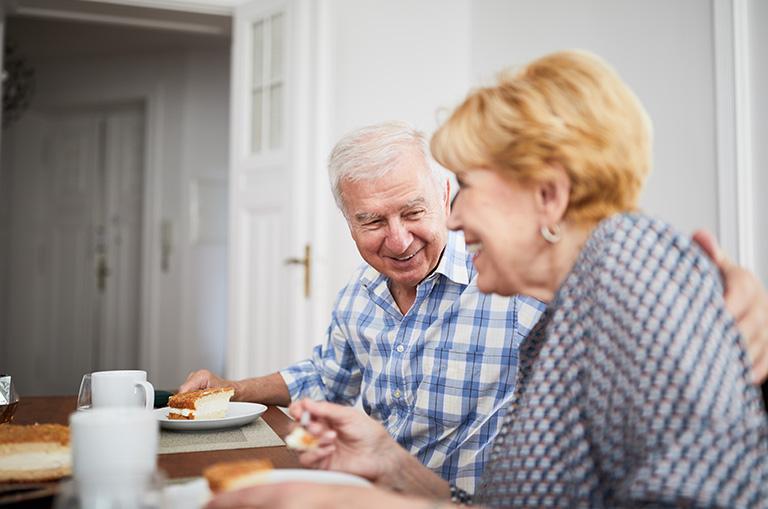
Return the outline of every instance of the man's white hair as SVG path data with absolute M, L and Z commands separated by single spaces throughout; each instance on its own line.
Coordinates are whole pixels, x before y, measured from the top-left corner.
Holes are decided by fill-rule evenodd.
M 362 127 L 347 134 L 336 144 L 329 157 L 328 170 L 331 187 L 336 203 L 340 210 L 346 214 L 340 185 L 342 181 L 350 181 L 371 180 L 383 177 L 393 169 L 401 156 L 414 150 L 423 156 L 425 168 L 430 169 L 437 186 L 444 177 L 442 171 L 432 159 L 427 138 L 424 134 L 406 122 L 392 121 Z

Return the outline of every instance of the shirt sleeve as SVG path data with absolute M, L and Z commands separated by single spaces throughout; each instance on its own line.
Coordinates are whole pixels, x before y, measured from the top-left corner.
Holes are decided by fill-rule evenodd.
M 766 477 L 766 415 L 756 390 L 749 380 L 749 367 L 741 338 L 724 305 L 718 273 L 708 259 L 686 241 L 674 240 L 646 257 L 624 252 L 627 263 L 601 270 L 595 286 L 590 338 L 582 366 L 585 402 L 582 412 L 599 473 L 611 488 L 617 506 L 642 505 L 708 507 L 752 507 L 754 502 L 768 499 L 768 488 L 761 484 Z
M 304 398 L 329 401 L 340 404 L 354 405 L 360 393 L 362 373 L 358 360 L 350 343 L 351 339 L 348 334 L 349 328 L 342 327 L 337 318 L 335 311 L 328 331 L 326 344 L 315 346 L 311 357 L 279 371 L 289 389 L 292 401 Z

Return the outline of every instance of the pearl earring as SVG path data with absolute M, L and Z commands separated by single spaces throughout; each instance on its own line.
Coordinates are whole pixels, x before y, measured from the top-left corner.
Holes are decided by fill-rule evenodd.
M 556 224 L 551 227 L 547 226 L 541 226 L 540 232 L 543 238 L 550 243 L 554 244 L 560 241 L 562 237 L 562 232 L 561 228 L 559 224 Z

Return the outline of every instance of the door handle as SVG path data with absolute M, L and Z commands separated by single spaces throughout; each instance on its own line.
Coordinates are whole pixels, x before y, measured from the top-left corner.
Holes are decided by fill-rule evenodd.
M 285 265 L 302 265 L 304 268 L 304 295 L 307 300 L 310 296 L 311 284 L 311 247 L 308 243 L 305 247 L 305 254 L 303 258 L 287 258 L 283 261 Z
M 98 258 L 96 271 L 97 273 L 97 286 L 99 293 L 103 293 L 106 289 L 106 282 L 107 278 L 110 274 L 109 268 L 107 264 L 106 256 L 102 254 L 98 254 Z
M 95 232 L 96 236 L 95 254 L 96 258 L 96 275 L 97 289 L 99 293 L 103 294 L 106 290 L 107 280 L 110 274 L 110 270 L 107 261 L 106 228 L 102 225 L 98 225 Z

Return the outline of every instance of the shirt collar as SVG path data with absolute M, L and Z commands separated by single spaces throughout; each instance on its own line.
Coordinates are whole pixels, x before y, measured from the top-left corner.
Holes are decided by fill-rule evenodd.
M 437 267 L 425 280 L 429 280 L 441 274 L 450 280 L 458 284 L 469 285 L 469 273 L 467 265 L 472 260 L 468 260 L 469 255 L 467 251 L 463 233 L 457 232 L 449 231 L 445 248 Z M 388 278 L 369 265 L 366 266 L 361 275 L 360 281 L 363 286 L 367 288 L 373 288 L 384 282 L 386 282 Z

